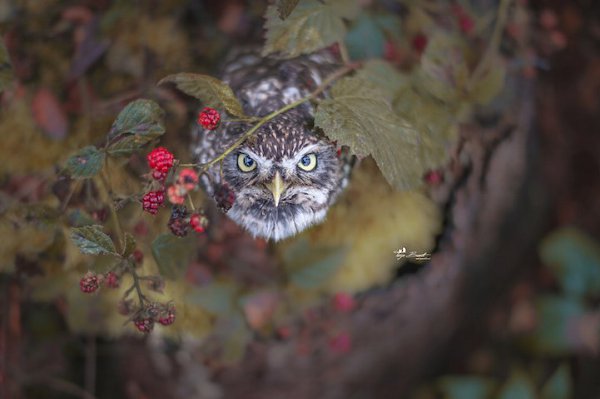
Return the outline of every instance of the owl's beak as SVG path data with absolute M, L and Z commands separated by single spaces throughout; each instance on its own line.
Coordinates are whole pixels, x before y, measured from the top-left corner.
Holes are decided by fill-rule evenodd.
M 275 206 L 277 207 L 279 203 L 281 195 L 284 193 L 288 185 L 284 183 L 283 179 L 281 177 L 280 173 L 277 171 L 272 181 L 264 185 L 271 191 L 273 195 Z

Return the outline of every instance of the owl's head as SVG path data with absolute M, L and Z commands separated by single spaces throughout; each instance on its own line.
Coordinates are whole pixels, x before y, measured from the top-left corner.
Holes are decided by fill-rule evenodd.
M 289 112 L 279 116 L 261 127 L 252 138 L 238 148 L 224 159 L 222 174 L 225 181 L 234 192 L 236 200 L 227 215 L 248 230 L 252 235 L 269 239 L 280 240 L 295 234 L 314 224 L 323 220 L 329 206 L 341 190 L 341 163 L 337 155 L 335 146 L 324 137 L 314 131 L 307 120 Z

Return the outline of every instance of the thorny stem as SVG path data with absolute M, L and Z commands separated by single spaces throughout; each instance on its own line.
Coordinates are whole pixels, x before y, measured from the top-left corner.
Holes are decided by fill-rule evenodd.
M 503 31 L 507 21 L 509 6 L 512 0 L 501 0 L 498 10 L 497 19 L 489 44 L 481 60 L 477 65 L 467 84 L 467 88 L 470 90 L 483 76 L 487 71 L 490 64 L 493 60 L 499 46 Z
M 307 96 L 293 102 L 269 114 L 262 118 L 251 128 L 241 136 L 229 147 L 221 154 L 207 163 L 202 165 L 194 164 L 181 164 L 178 166 L 187 167 L 201 167 L 200 174 L 205 172 L 217 163 L 221 161 L 250 137 L 263 125 L 279 115 L 288 111 L 310 100 L 315 98 L 323 92 L 331 83 L 348 73 L 356 69 L 362 64 L 359 61 L 354 63 L 348 63 L 323 80 L 319 86 Z
M 338 47 L 340 52 L 340 55 L 344 64 L 346 65 L 350 64 L 350 59 L 347 47 L 343 41 L 339 41 L 338 43 Z
M 132 276 L 133 280 L 133 283 L 128 292 L 130 292 L 132 288 L 135 289 L 140 305 L 140 309 L 144 309 L 144 302 L 146 301 L 146 297 L 143 295 L 139 281 L 140 281 L 140 276 L 137 275 L 137 273 L 134 268 L 135 266 L 130 263 L 129 264 L 129 271 Z

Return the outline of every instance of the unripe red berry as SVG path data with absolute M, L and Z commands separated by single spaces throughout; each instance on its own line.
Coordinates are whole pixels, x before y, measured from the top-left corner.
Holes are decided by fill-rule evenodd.
M 111 271 L 106 274 L 105 279 L 105 285 L 110 288 L 118 288 L 119 286 L 119 279 L 116 273 L 115 273 Z
M 158 212 L 159 208 L 164 202 L 164 191 L 151 191 L 144 195 L 142 200 L 143 210 L 153 215 L 154 215 Z
M 189 191 L 194 189 L 199 182 L 199 178 L 198 173 L 194 170 L 190 168 L 186 168 L 181 170 L 177 179 L 177 184 L 182 185 L 185 189 Z
M 96 291 L 99 287 L 100 283 L 100 279 L 96 274 L 92 272 L 88 272 L 81 278 L 80 283 L 80 288 L 82 292 L 87 293 L 92 293 Z
M 220 121 L 220 115 L 218 111 L 213 108 L 206 107 L 198 114 L 198 123 L 203 127 L 208 130 L 212 130 L 216 129 Z
M 174 157 L 173 154 L 163 147 L 157 147 L 150 152 L 147 156 L 148 165 L 152 169 L 159 172 L 166 174 L 173 165 L 174 161 Z
M 443 175 L 440 171 L 436 170 L 432 170 L 432 171 L 427 172 L 424 178 L 427 184 L 431 185 L 432 186 L 437 186 L 443 182 Z
M 143 252 L 141 250 L 137 249 L 135 251 L 134 249 L 133 255 L 132 253 L 133 258 L 137 264 L 141 264 L 143 260 L 144 256 Z
M 208 225 L 208 220 L 205 215 L 199 214 L 193 214 L 190 219 L 190 224 L 195 231 L 199 233 L 203 233 Z
M 135 326 L 139 331 L 144 333 L 148 333 L 152 331 L 154 326 L 154 320 L 150 318 L 138 318 L 133 321 Z
M 158 181 L 162 181 L 166 179 L 167 173 L 156 170 L 155 169 L 152 173 L 152 178 Z

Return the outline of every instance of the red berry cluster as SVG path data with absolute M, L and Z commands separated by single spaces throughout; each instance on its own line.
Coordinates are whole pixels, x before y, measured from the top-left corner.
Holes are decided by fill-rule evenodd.
M 168 187 L 167 191 L 168 197 L 170 202 L 177 205 L 182 205 L 185 201 L 185 197 L 189 191 L 193 190 L 197 185 L 199 181 L 199 177 L 197 172 L 189 168 L 185 168 L 179 172 L 179 174 L 174 184 Z
M 104 279 L 104 284 L 109 288 L 118 288 L 119 286 L 119 279 L 118 275 L 114 272 L 110 271 L 106 275 Z
M 163 147 L 157 147 L 150 152 L 147 156 L 148 165 L 153 171 L 152 175 L 154 179 L 159 180 L 164 180 L 168 172 L 172 167 L 174 163 L 174 158 L 173 154 Z
M 88 272 L 80 279 L 80 288 L 82 292 L 87 293 L 93 293 L 100 287 L 101 277 L 92 272 Z
M 142 199 L 143 210 L 153 215 L 154 215 L 158 212 L 159 208 L 164 202 L 164 191 L 151 191 L 144 195 Z
M 154 326 L 154 320 L 150 318 L 137 318 L 133 321 L 135 326 L 139 331 L 144 333 L 148 333 L 152 331 Z
M 208 130 L 212 130 L 216 129 L 220 121 L 221 117 L 219 112 L 213 108 L 206 107 L 198 114 L 198 123 L 203 127 Z
M 170 303 L 166 304 L 152 303 L 139 313 L 137 317 L 133 321 L 135 326 L 140 332 L 147 333 L 152 331 L 156 322 L 164 326 L 168 326 L 174 323 L 176 318 L 176 310 L 174 304 Z

